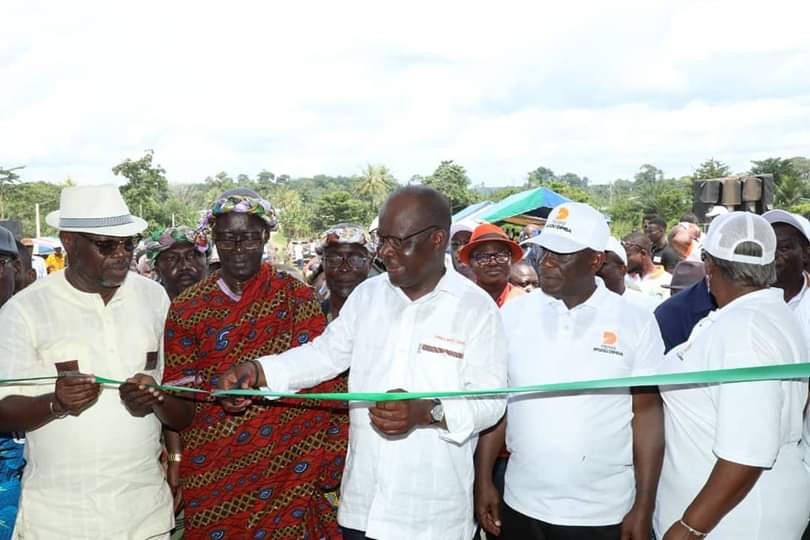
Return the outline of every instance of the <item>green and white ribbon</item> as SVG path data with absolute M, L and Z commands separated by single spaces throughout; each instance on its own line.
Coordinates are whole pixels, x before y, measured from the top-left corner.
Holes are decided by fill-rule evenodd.
M 810 363 L 799 363 L 685 372 L 599 379 L 543 384 L 515 387 L 453 391 L 379 392 L 311 393 L 278 392 L 249 389 L 233 389 L 209 391 L 191 387 L 164 385 L 153 385 L 158 389 L 169 392 L 184 393 L 209 394 L 218 397 L 230 396 L 311 399 L 320 400 L 376 401 L 391 401 L 413 399 L 476 397 L 521 394 L 538 394 L 637 387 L 693 385 L 778 380 L 802 379 L 810 377 Z M 0 385 L 9 386 L 56 380 L 57 376 L 0 380 Z M 96 383 L 117 386 L 126 382 L 97 376 Z

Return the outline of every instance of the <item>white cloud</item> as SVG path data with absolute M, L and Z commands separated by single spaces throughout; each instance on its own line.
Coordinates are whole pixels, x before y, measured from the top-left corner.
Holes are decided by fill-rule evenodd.
M 681 2 L 668 5 L 645 2 L 492 3 L 416 2 L 395 5 L 377 2 L 239 3 L 143 2 L 126 7 L 101 1 L 77 4 L 28 2 L 3 6 L 0 42 L 0 165 L 28 164 L 23 178 L 60 180 L 69 175 L 80 182 L 109 182 L 113 165 L 150 147 L 175 181 L 197 181 L 219 171 L 254 174 L 263 168 L 293 175 L 357 173 L 366 162 L 385 162 L 402 181 L 414 174 L 429 174 L 442 159 L 454 159 L 466 166 L 473 181 L 496 185 L 523 181 L 526 172 L 542 164 L 558 172 L 575 171 L 599 182 L 632 175 L 642 163 L 654 163 L 672 175 L 687 174 L 710 155 L 744 171 L 750 159 L 810 154 L 810 47 L 803 24 L 810 13 L 810 4 L 791 2 L 743 5 L 738 2 Z

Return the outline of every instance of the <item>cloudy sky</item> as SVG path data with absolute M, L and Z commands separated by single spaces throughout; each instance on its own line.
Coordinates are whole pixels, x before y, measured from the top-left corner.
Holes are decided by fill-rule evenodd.
M 544 164 L 558 173 L 573 171 L 599 182 L 631 177 L 642 163 L 653 163 L 672 176 L 686 175 L 711 155 L 743 172 L 751 159 L 810 155 L 810 2 L 649 2 L 433 2 L 132 2 L 124 9 L 119 2 L 4 2 L 0 10 L 0 166 L 27 165 L 22 179 L 60 181 L 69 176 L 81 184 L 114 180 L 110 167 L 151 147 L 173 182 L 199 181 L 220 171 L 252 175 L 263 169 L 295 176 L 358 173 L 366 163 L 386 163 L 400 180 L 431 172 L 442 159 L 453 159 L 466 167 L 473 182 L 496 186 L 523 182 L 528 171 Z

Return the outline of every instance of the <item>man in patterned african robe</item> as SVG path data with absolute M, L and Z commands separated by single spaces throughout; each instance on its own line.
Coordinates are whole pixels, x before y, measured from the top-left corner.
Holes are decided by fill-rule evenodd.
M 184 448 L 181 465 L 188 539 L 340 539 L 334 510 L 324 495 L 338 487 L 346 450 L 345 406 L 341 404 L 279 400 L 261 402 L 242 415 L 227 414 L 216 401 L 200 398 L 189 404 L 195 407 L 192 424 L 181 432 Z M 173 302 L 166 322 L 165 343 L 167 363 L 164 379 L 167 383 L 192 385 L 205 389 L 215 389 L 218 375 L 237 362 L 281 352 L 309 341 L 322 332 L 326 322 L 311 288 L 262 261 L 263 250 L 276 219 L 268 202 L 248 190 L 239 189 L 224 193 L 204 221 L 211 228 L 222 265 L 221 270 L 181 293 Z M 340 378 L 322 384 L 312 391 L 342 391 Z

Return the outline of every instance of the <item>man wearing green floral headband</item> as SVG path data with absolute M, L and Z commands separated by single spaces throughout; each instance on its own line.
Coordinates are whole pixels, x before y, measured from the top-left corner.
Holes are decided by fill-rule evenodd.
M 146 243 L 146 256 L 153 264 L 159 280 L 172 300 L 187 288 L 207 277 L 207 255 L 209 251 L 208 241 L 205 235 L 186 226 L 180 226 L 154 232 Z
M 323 250 L 323 265 L 326 285 L 330 293 L 329 298 L 329 320 L 337 318 L 342 307 L 351 292 L 368 277 L 372 259 L 371 245 L 369 237 L 361 225 L 351 224 L 337 224 L 321 235 L 320 244 Z
M 179 463 L 185 504 L 185 533 L 187 538 L 260 538 L 274 530 L 285 530 L 284 538 L 339 538 L 336 514 L 325 496 L 339 485 L 347 444 L 346 414 L 336 409 L 302 407 L 296 402 L 257 403 L 248 414 L 234 415 L 225 412 L 218 401 L 188 401 L 190 424 L 181 431 L 185 452 L 172 457 Z M 167 383 L 215 389 L 220 375 L 236 363 L 248 362 L 274 351 L 284 351 L 310 341 L 323 332 L 326 322 L 312 288 L 262 260 L 266 244 L 277 223 L 271 203 L 247 188 L 225 191 L 202 221 L 202 230 L 210 230 L 222 267 L 181 294 L 171 304 L 165 330 L 166 371 L 163 378 Z M 318 386 L 318 391 L 340 391 L 339 380 L 334 379 Z

